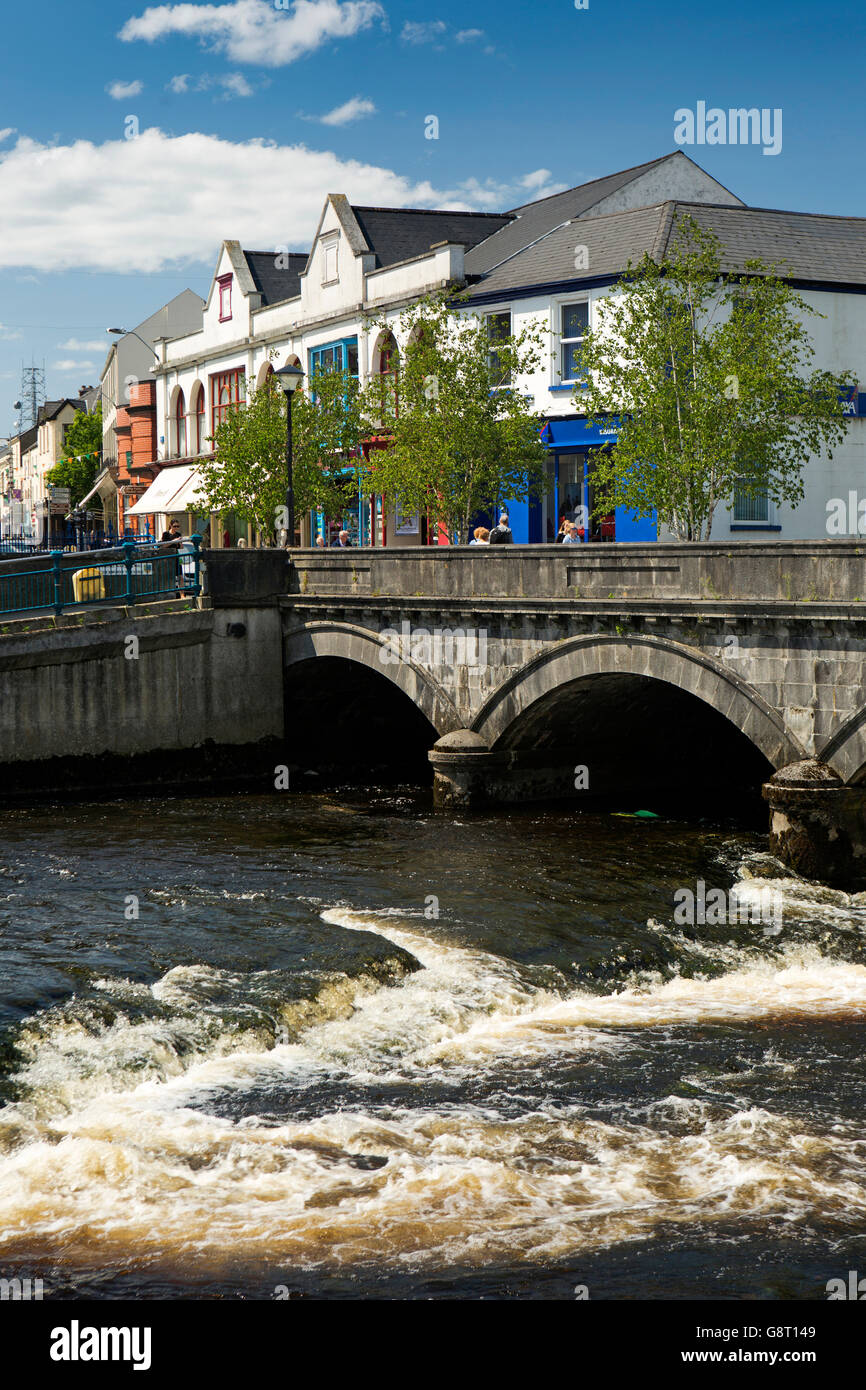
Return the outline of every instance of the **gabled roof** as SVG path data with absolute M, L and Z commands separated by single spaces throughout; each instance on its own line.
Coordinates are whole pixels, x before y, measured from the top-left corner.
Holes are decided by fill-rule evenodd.
M 280 254 L 273 251 L 256 251 L 244 250 L 243 254 L 256 287 L 260 294 L 262 307 L 297 297 L 300 293 L 300 276 L 308 261 L 308 253 L 294 253 Z
M 86 401 L 76 398 L 61 398 L 61 399 L 47 401 L 39 407 L 37 417 L 37 424 L 46 423 L 55 419 L 66 406 L 71 406 L 77 411 L 86 411 Z
M 489 238 L 512 220 L 512 214 L 500 214 L 442 210 L 412 209 L 394 209 L 352 205 L 352 211 L 371 251 L 376 257 L 377 268 L 383 268 L 428 252 L 433 245 L 444 242 L 460 244 L 469 249 Z
M 571 220 L 597 215 L 592 210 L 645 175 L 668 164 L 673 176 L 700 177 L 708 186 L 717 189 L 716 200 L 730 191 L 709 176 L 680 150 L 619 172 L 607 175 L 559 193 L 523 205 L 512 210 L 510 223 L 466 257 L 466 275 L 482 275 L 492 270 L 508 258 Z M 687 194 L 695 192 L 682 186 L 654 187 L 647 197 L 641 197 L 640 202 L 645 203 L 659 197 Z M 731 200 L 741 201 L 730 193 Z
M 479 293 L 508 293 L 520 288 L 617 276 L 646 252 L 659 261 L 669 248 L 680 214 L 686 214 L 718 237 L 722 246 L 722 269 L 732 273 L 743 272 L 747 259 L 756 258 L 779 267 L 780 273 L 789 280 L 866 285 L 866 218 L 837 217 L 776 210 L 670 201 L 651 206 L 596 216 L 558 228 L 478 280 L 474 288 Z M 585 270 L 575 270 L 575 250 L 578 245 L 586 246 L 588 264 Z

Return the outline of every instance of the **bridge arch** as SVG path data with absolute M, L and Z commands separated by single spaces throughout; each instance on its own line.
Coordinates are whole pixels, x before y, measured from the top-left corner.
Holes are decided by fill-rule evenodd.
M 866 706 L 845 720 L 817 753 L 818 760 L 829 765 L 847 784 L 860 785 L 866 783 Z
M 288 630 L 284 636 L 284 664 L 287 671 L 304 663 L 323 658 L 334 658 L 359 665 L 377 674 L 403 692 L 423 715 L 439 737 L 464 727 L 464 722 L 444 688 L 425 669 L 398 653 L 386 637 L 353 624 L 322 620 Z
M 534 718 L 552 707 L 558 697 L 577 690 L 582 682 L 619 676 L 666 684 L 697 698 L 739 730 L 775 770 L 809 756 L 778 713 L 747 683 L 719 661 L 699 651 L 666 638 L 647 635 L 613 636 L 596 634 L 568 639 L 538 654 L 504 682 L 488 699 L 470 725 L 493 752 L 515 748 Z M 604 688 L 613 689 L 608 679 Z

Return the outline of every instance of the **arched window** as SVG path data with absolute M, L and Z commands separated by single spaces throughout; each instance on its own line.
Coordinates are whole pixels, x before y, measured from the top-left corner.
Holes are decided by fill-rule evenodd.
M 397 417 L 399 401 L 399 350 L 393 334 L 387 333 L 381 339 L 378 350 L 378 375 L 380 379 L 380 387 L 383 416 Z
M 197 455 L 203 453 L 205 448 L 205 394 L 203 386 L 199 385 L 195 401 L 195 447 Z
M 186 454 L 186 424 L 185 401 L 184 393 L 181 389 L 176 397 L 175 418 L 175 424 L 176 456 L 181 457 Z

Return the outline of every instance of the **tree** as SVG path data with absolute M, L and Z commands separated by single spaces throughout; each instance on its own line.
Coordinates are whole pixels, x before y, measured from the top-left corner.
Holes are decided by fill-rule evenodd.
M 680 217 L 667 255 L 659 263 L 647 255 L 621 278 L 616 295 L 600 304 L 598 328 L 587 332 L 580 349 L 583 380 L 574 390 L 575 405 L 594 423 L 608 426 L 621 416 L 617 447 L 597 454 L 593 475 L 597 515 L 622 505 L 643 518 L 654 512 L 679 540 L 709 539 L 716 507 L 729 501 L 734 490 L 795 505 L 803 496 L 802 468 L 810 455 L 825 449 L 829 457 L 847 429 L 839 397 L 855 380 L 854 376 L 811 369 L 814 354 L 805 320 L 817 312 L 761 260 L 746 260 L 743 275 L 723 274 L 721 242 L 687 215 Z
M 69 487 L 73 508 L 90 491 L 99 471 L 103 438 L 101 401 L 92 414 L 78 410 L 68 427 L 58 463 L 46 473 L 46 480 L 50 486 Z
M 209 508 L 220 513 L 235 512 L 241 519 L 253 524 L 263 535 L 272 535 L 281 523 L 287 488 L 285 449 L 287 428 L 285 396 L 270 375 L 259 389 L 252 391 L 247 401 L 232 408 L 217 427 L 213 439 L 213 456 L 199 463 L 200 489 Z M 357 384 L 342 373 L 315 373 L 311 379 L 309 394 L 299 387 L 293 401 L 293 480 L 296 514 L 320 506 L 329 512 L 338 512 L 345 506 L 352 484 L 334 467 L 340 456 L 357 447 L 359 436 Z
M 452 536 L 466 537 L 473 516 L 499 502 L 524 499 L 542 489 L 545 452 L 539 433 L 541 422 L 532 403 L 510 384 L 540 362 L 541 333 L 530 327 L 513 336 L 500 321 L 465 312 L 456 298 L 444 296 L 424 300 L 401 315 L 402 338 L 409 339 L 395 378 L 371 378 L 365 390 L 362 410 L 369 432 L 387 435 L 388 446 L 375 452 L 360 482 L 363 489 L 389 496 L 405 511 L 424 510 Z

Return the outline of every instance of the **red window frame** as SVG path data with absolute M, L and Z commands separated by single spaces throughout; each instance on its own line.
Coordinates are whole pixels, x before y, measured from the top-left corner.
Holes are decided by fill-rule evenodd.
M 175 450 L 177 458 L 185 456 L 187 447 L 187 426 L 184 391 L 180 390 L 176 398 L 175 415 Z
M 233 406 L 245 403 L 245 368 L 238 368 L 228 371 L 211 375 L 211 435 L 215 434 L 217 427 L 226 417 Z
M 381 379 L 391 379 L 393 414 L 395 418 L 399 413 L 399 366 L 400 362 L 399 349 L 392 333 L 382 343 L 379 350 L 379 375 Z
M 199 384 L 194 411 L 196 426 L 196 454 L 202 454 L 204 446 L 206 422 L 205 424 L 206 408 L 204 387 Z
M 226 275 L 217 277 L 217 281 L 219 296 L 219 321 L 223 322 L 232 319 L 232 308 L 231 303 L 233 274 Z M 227 313 L 226 310 L 226 299 L 227 301 Z

